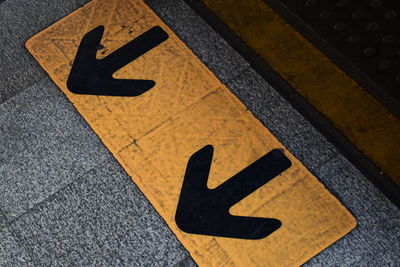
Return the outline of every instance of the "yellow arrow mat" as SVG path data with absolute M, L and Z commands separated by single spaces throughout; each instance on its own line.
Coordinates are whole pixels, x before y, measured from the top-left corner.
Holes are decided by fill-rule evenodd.
M 353 229 L 357 223 L 352 216 L 297 159 L 292 156 L 285 148 L 201 62 L 146 4 L 137 0 L 94 0 L 27 41 L 27 48 L 74 105 L 135 182 L 200 266 L 296 266 L 305 262 Z M 265 164 L 258 164 L 265 159 Z M 254 230 L 250 227 L 254 223 Z

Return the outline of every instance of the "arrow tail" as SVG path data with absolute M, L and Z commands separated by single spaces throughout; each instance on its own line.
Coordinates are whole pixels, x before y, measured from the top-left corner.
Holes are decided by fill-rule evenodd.
M 160 26 L 155 26 L 141 35 L 131 41 L 125 45 L 115 51 L 102 60 L 110 69 L 114 72 L 128 64 L 137 58 L 141 56 L 154 48 L 160 44 L 168 39 L 168 35 Z
M 215 189 L 216 193 L 223 195 L 226 199 L 226 203 L 229 207 L 232 206 L 258 189 L 289 168 L 291 164 L 290 160 L 284 155 L 282 151 L 278 149 L 275 149 L 257 160 L 253 163 Z

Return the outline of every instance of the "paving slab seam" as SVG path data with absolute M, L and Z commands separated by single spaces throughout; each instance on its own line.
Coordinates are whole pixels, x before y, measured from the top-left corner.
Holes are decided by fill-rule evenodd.
M 339 194 L 338 192 L 334 191 L 332 191 L 330 186 L 322 179 L 321 178 L 320 174 L 318 174 L 318 171 L 323 168 L 323 167 L 336 159 L 338 159 L 341 157 L 345 157 L 342 153 L 338 152 L 329 159 L 324 162 L 321 164 L 316 168 L 314 170 L 310 170 L 310 172 L 318 178 L 319 182 L 323 184 L 323 186 L 329 190 L 331 194 L 333 194 L 341 203 L 345 203 L 346 206 L 352 215 L 359 220 L 359 218 L 358 214 L 355 214 L 352 209 L 348 207 L 347 202 L 344 197 Z M 357 168 L 350 162 L 348 162 L 352 167 Z M 343 162 L 344 165 L 347 162 Z M 356 229 L 358 227 L 358 223 L 357 222 L 357 226 Z M 335 242 L 335 243 L 339 241 L 340 239 Z M 365 176 L 364 179 L 366 179 Z
M 44 78 L 43 78 L 37 81 L 33 82 L 33 84 L 27 86 L 23 89 L 19 91 L 15 94 L 9 98 L 8 97 L 5 101 L 1 102 L 0 103 L 0 107 L 7 104 L 8 102 L 13 101 L 13 98 L 15 98 L 26 90 L 37 84 L 39 84 L 48 78 L 46 77 Z
M 73 183 L 80 179 L 82 177 L 86 175 L 97 168 L 99 166 L 103 164 L 108 161 L 111 157 L 114 157 L 111 155 L 110 154 L 107 158 L 95 166 L 84 173 L 80 175 L 76 178 L 71 180 L 72 181 L 60 188 L 52 194 L 47 197 L 41 201 L 37 203 L 32 207 L 26 211 L 22 213 L 10 220 L 7 219 L 7 222 L 11 225 L 21 217 L 25 215 L 30 213 L 33 210 L 37 208 L 37 207 L 50 200 L 56 195 L 63 191 L 64 190 Z
M 55 195 L 61 193 L 73 183 L 80 179 L 82 177 L 86 175 L 90 172 L 94 170 L 99 166 L 110 160 L 111 155 L 97 165 L 75 179 L 74 179 L 69 183 L 62 187 L 54 193 L 43 200 L 37 203 L 31 208 L 25 212 L 21 214 L 9 221 L 6 221 L 9 230 L 13 236 L 17 243 L 19 245 L 26 251 L 34 264 L 34 266 L 38 266 L 40 265 L 37 261 L 35 255 L 32 248 L 26 243 L 20 234 L 13 226 L 14 222 L 18 221 L 19 219 L 20 218 L 30 213 L 38 207 L 49 201 L 53 199 Z
M 320 164 L 316 168 L 315 170 L 321 169 L 320 168 L 328 163 L 332 160 L 339 156 L 339 155 L 344 156 L 340 151 L 337 151 L 336 153 L 331 156 L 331 157 Z M 355 167 L 351 162 L 350 164 L 354 167 Z M 318 177 L 315 173 L 313 174 L 316 175 Z
M 174 239 L 163 219 L 155 213 L 153 208 L 115 159 L 110 158 L 107 162 L 93 171 L 81 180 L 77 180 L 70 186 L 27 216 L 14 224 L 13 226 L 18 232 L 22 233 L 21 237 L 28 242 L 35 252 L 35 256 L 40 262 L 37 266 L 49 265 L 74 266 L 130 266 L 138 266 L 144 262 L 151 262 L 151 265 L 142 264 L 145 266 L 172 266 L 188 256 L 181 243 Z M 114 254 L 117 247 L 124 250 L 123 254 Z M 167 258 L 171 265 L 158 264 L 157 261 L 165 262 Z M 150 256 L 157 254 L 157 260 Z M 122 264 L 128 260 L 130 264 Z M 100 263 L 95 264 L 98 258 Z
M 214 75 L 225 85 L 240 99 L 240 97 L 234 92 L 229 88 L 229 83 L 233 82 L 234 80 L 238 78 L 242 75 L 243 75 L 248 71 L 255 71 L 251 66 L 247 66 L 245 69 L 238 71 L 229 79 L 225 81 L 222 81 L 219 76 L 215 73 L 213 72 Z M 206 62 L 202 61 L 204 65 L 205 64 L 206 66 Z M 253 113 L 253 110 L 252 112 L 250 108 L 249 110 Z M 229 44 L 226 45 L 229 46 Z M 262 121 L 261 118 L 260 121 Z
M 279 134 L 275 128 L 270 126 L 259 116 L 258 112 L 254 111 L 250 106 L 246 105 L 247 109 L 251 112 L 251 114 L 259 120 L 268 130 L 272 132 L 279 141 L 287 147 L 288 151 L 290 151 L 294 156 L 298 157 L 298 151 L 294 150 L 295 149 L 290 148 L 289 144 L 291 141 L 286 139 L 280 134 Z M 316 166 L 309 166 L 306 162 L 302 162 L 310 172 L 318 178 L 318 177 L 315 173 L 315 171 L 328 162 L 338 156 L 336 155 L 343 154 L 339 150 L 335 150 L 332 155 Z M 249 66 L 249 67 L 239 72 L 229 80 L 223 83 L 230 89 L 230 91 L 240 99 L 242 98 L 238 93 L 231 89 L 229 83 L 232 82 L 241 75 L 245 75 L 247 71 L 257 72 L 253 67 Z M 279 96 L 280 92 L 274 88 L 276 87 L 270 86 Z M 315 129 L 319 134 L 323 135 L 319 130 L 315 128 L 310 124 L 309 126 Z M 293 110 L 297 110 L 290 102 L 289 104 Z M 334 147 L 335 147 L 333 143 L 328 140 L 325 140 Z M 299 115 L 304 118 L 302 119 L 307 119 L 301 114 Z M 268 83 L 266 80 L 265 82 L 267 85 Z

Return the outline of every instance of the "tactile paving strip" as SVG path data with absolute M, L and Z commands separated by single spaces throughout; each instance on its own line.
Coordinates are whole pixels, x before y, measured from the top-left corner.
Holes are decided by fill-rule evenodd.
M 400 170 L 397 166 L 400 158 L 400 122 L 399 118 L 373 97 L 371 93 L 361 86 L 325 54 L 291 26 L 299 26 L 297 20 L 278 0 L 202 0 L 203 4 L 212 12 L 228 27 L 227 31 L 232 30 L 244 43 L 240 44 L 240 40 L 233 40 L 234 46 L 238 47 L 244 57 L 255 65 L 264 78 L 277 83 L 276 87 L 285 95 L 290 95 L 289 99 L 314 121 L 338 146 L 343 152 L 350 154 L 356 164 L 364 170 L 375 184 L 381 188 L 394 202 L 398 203 L 398 196 L 396 184 L 400 186 Z M 291 25 L 276 12 L 283 13 L 289 13 L 287 17 Z M 307 27 L 303 27 L 303 31 L 307 31 Z M 313 32 L 311 36 L 319 36 Z M 243 50 L 243 45 L 249 47 Z M 321 41 L 317 45 L 324 45 Z M 189 2 L 198 0 L 186 0 Z M 395 106 L 399 109 L 400 105 Z M 308 105 L 312 106 L 313 110 Z
M 400 100 L 400 30 L 399 26 L 400 18 L 400 1 L 378 0 L 363 1 L 341 0 L 305 0 L 301 1 L 283 0 L 279 0 L 287 9 L 300 19 L 306 28 L 310 28 L 330 46 L 338 51 L 344 57 L 348 64 L 357 68 L 367 77 L 376 84 L 375 88 L 382 90 L 384 95 L 397 104 Z M 373 93 L 375 96 L 383 94 L 381 93 Z M 324 47 L 319 46 L 323 51 Z

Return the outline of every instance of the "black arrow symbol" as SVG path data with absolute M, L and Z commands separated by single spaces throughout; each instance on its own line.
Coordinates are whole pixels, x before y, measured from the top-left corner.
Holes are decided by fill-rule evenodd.
M 176 213 L 175 219 L 178 226 L 182 231 L 193 234 L 217 236 L 246 239 L 260 239 L 269 235 L 281 226 L 281 222 L 277 219 L 236 216 L 230 215 L 229 208 L 268 182 L 291 166 L 291 162 L 280 150 L 276 149 L 271 151 L 216 188 L 208 190 L 207 183 L 213 155 L 213 146 L 207 145 L 192 155 L 188 162 L 180 197 Z
M 99 26 L 86 34 L 82 39 L 69 76 L 67 82 L 67 86 L 70 91 L 77 94 L 101 95 L 112 96 L 137 96 L 145 92 L 155 86 L 155 82 L 151 80 L 114 79 L 112 75 L 118 70 L 168 39 L 168 34 L 159 26 L 154 27 L 115 51 L 103 59 L 98 60 L 96 56 L 104 31 L 104 26 Z

